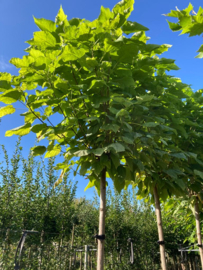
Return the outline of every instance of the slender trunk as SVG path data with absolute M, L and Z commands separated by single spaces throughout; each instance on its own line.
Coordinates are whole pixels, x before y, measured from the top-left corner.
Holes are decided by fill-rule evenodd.
M 203 269 L 203 249 L 202 245 L 201 232 L 200 223 L 199 212 L 198 199 L 196 199 L 195 208 L 194 206 L 195 211 L 196 227 L 197 237 L 199 249 L 201 262 L 201 266 Z
M 158 232 L 160 248 L 160 254 L 161 264 L 162 270 L 167 270 L 166 260 L 165 255 L 165 248 L 164 239 L 162 223 L 161 213 L 160 204 L 159 198 L 157 190 L 157 188 L 155 185 L 154 192 L 155 206 L 157 221 Z
M 177 270 L 176 259 L 175 255 L 173 255 L 173 258 L 174 270 Z
M 189 270 L 194 270 L 192 269 L 191 256 L 188 262 L 189 266 Z
M 71 245 L 71 249 L 70 262 L 69 267 L 71 270 L 72 266 L 72 253 L 74 242 L 74 236 L 75 228 L 75 224 L 73 224 L 72 233 Z
M 105 234 L 105 220 L 106 202 L 106 170 L 103 170 L 102 173 L 100 181 L 100 202 L 99 221 L 99 236 L 104 236 Z M 105 241 L 100 239 L 98 239 L 98 246 L 97 265 L 97 270 L 104 270 L 104 245 Z
M 80 252 L 80 270 L 82 270 L 82 252 Z

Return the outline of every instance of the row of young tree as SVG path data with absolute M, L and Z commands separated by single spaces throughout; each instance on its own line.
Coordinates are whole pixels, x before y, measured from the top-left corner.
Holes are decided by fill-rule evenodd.
M 28 243 L 27 250 L 37 245 L 39 249 L 43 246 L 43 259 L 45 266 L 49 263 L 46 259 L 48 251 L 54 243 L 58 243 L 60 239 L 63 239 L 63 246 L 70 246 L 64 252 L 71 255 L 71 247 L 78 247 L 86 245 L 96 245 L 95 241 L 93 237 L 96 233 L 98 229 L 98 213 L 99 203 L 96 195 L 91 201 L 84 198 L 76 198 L 77 183 L 72 183 L 67 174 L 64 178 L 64 183 L 54 189 L 53 186 L 57 178 L 54 168 L 54 158 L 49 159 L 46 163 L 43 160 L 39 161 L 31 155 L 26 159 L 22 155 L 23 150 L 19 140 L 17 144 L 12 158 L 9 158 L 6 150 L 3 145 L 1 149 L 1 159 L 4 159 L 0 167 L 1 182 L 0 189 L 1 194 L 0 201 L 0 239 L 1 245 L 0 265 L 6 270 L 12 268 L 14 261 L 14 256 L 20 237 L 22 230 L 32 230 L 40 232 L 35 238 L 31 237 L 27 239 Z M 156 223 L 154 209 L 149 202 L 139 201 L 137 199 L 136 191 L 130 189 L 124 191 L 120 194 L 107 189 L 107 196 L 106 219 L 106 231 L 107 235 L 106 256 L 105 260 L 107 269 L 159 269 L 160 266 L 157 239 Z M 184 246 L 189 244 L 194 241 L 194 237 L 193 233 L 195 228 L 194 222 L 190 222 L 190 229 L 184 227 L 186 214 L 182 215 L 184 219 L 182 223 L 180 219 L 171 219 L 170 215 L 168 216 L 165 211 L 163 218 L 163 223 L 166 231 L 165 238 L 166 242 L 167 262 L 169 269 L 182 269 L 186 264 L 179 251 L 180 247 L 185 242 Z M 27 269 L 38 269 L 39 265 L 35 266 L 32 265 L 33 258 L 24 252 L 21 257 L 21 266 Z M 129 265 L 131 240 L 133 244 L 134 254 L 134 262 Z M 191 265 L 195 264 L 195 254 L 192 252 L 188 254 L 188 260 Z M 64 269 L 60 263 L 57 269 Z M 55 257 L 52 263 L 58 264 Z M 177 214 L 184 210 L 180 209 Z M 54 248 L 51 254 L 54 255 Z M 166 207 L 169 207 L 169 201 Z M 52 269 L 50 265 L 48 269 Z
M 22 114 L 25 120 L 25 125 L 6 132 L 6 136 L 19 135 L 23 136 L 35 132 L 39 143 L 44 139 L 48 139 L 50 146 L 38 145 L 32 148 L 33 155 L 43 155 L 47 158 L 63 154 L 64 162 L 57 164 L 56 169 L 62 169 L 60 178 L 56 181 L 55 186 L 62 182 L 64 175 L 69 171 L 71 166 L 78 172 L 90 180 L 87 188 L 95 186 L 100 196 L 97 270 L 104 270 L 104 253 L 106 198 L 106 188 L 108 177 L 112 179 L 116 190 L 120 192 L 130 184 L 138 189 L 139 198 L 149 197 L 151 202 L 155 204 L 161 257 L 162 269 L 166 270 L 165 247 L 161 217 L 160 201 L 165 201 L 168 197 L 187 198 L 195 208 L 198 242 L 202 264 L 203 266 L 203 252 L 201 238 L 199 215 L 199 203 L 202 197 L 203 162 L 202 151 L 202 90 L 195 92 L 178 78 L 168 75 L 168 71 L 178 69 L 173 60 L 158 57 L 171 46 L 165 44 L 159 45 L 147 43 L 148 38 L 145 33 L 148 29 L 136 22 L 127 20 L 133 10 L 134 0 L 121 0 L 112 10 L 102 7 L 99 17 L 92 22 L 82 19 L 75 18 L 68 20 L 61 7 L 58 13 L 55 22 L 44 19 L 34 19 L 40 31 L 34 33 L 34 38 L 26 42 L 31 46 L 25 50 L 27 54 L 22 59 L 12 58 L 10 62 L 20 69 L 18 76 L 12 76 L 7 73 L 1 73 L 0 82 L 0 101 L 9 105 L 0 109 L 0 117 L 15 112 L 15 108 L 11 104 L 17 102 L 24 104 L 28 111 Z M 167 16 L 178 17 L 179 23 L 170 23 L 170 27 L 174 30 L 183 29 L 183 33 L 194 35 L 202 33 L 202 7 L 197 14 L 193 12 L 193 8 L 190 4 L 187 9 L 173 11 Z M 202 56 L 202 46 L 199 51 Z

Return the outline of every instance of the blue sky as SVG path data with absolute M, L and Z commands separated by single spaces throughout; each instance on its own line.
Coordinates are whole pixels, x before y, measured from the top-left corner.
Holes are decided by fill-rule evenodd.
M 0 72 L 9 72 L 12 74 L 17 74 L 17 69 L 8 63 L 12 57 L 17 57 L 21 58 L 24 54 L 24 49 L 29 46 L 24 42 L 32 38 L 33 32 L 38 31 L 38 27 L 34 24 L 33 15 L 37 18 L 44 18 L 54 20 L 60 6 L 62 6 L 69 19 L 75 17 L 84 18 L 89 20 L 93 20 L 99 16 L 101 6 L 112 8 L 119 1 L 115 0 L 76 0 L 72 1 L 68 0 L 63 0 L 59 1 L 53 0 L 1 0 L 0 3 Z M 163 56 L 169 58 L 175 59 L 177 64 L 181 69 L 170 74 L 181 78 L 184 83 L 191 84 L 194 91 L 203 88 L 202 74 L 203 66 L 203 60 L 194 58 L 198 49 L 203 42 L 202 36 L 194 37 L 190 38 L 186 35 L 179 36 L 179 32 L 172 32 L 169 28 L 165 16 L 161 15 L 167 13 L 177 5 L 180 10 L 189 5 L 189 1 L 181 0 L 172 0 L 168 1 L 158 0 L 154 1 L 148 0 L 136 0 L 133 13 L 129 19 L 144 25 L 150 29 L 147 33 L 151 39 L 149 42 L 155 44 L 169 44 L 174 45 Z M 16 105 L 17 111 L 16 115 L 7 116 L 2 119 L 0 126 L 0 143 L 5 145 L 11 155 L 14 148 L 17 137 L 15 136 L 8 138 L 4 137 L 5 131 L 19 126 L 23 124 L 23 117 L 17 116 L 24 111 L 22 105 Z M 35 134 L 23 137 L 22 142 L 24 149 L 24 155 L 27 156 L 30 148 L 35 144 Z M 91 197 L 94 190 L 83 191 L 88 181 L 81 178 L 76 177 L 79 182 L 78 191 L 77 195 Z M 202 1 L 198 0 L 194 0 L 192 3 L 196 12 L 201 4 L 202 6 Z M 0 152 L 0 160 L 3 158 Z

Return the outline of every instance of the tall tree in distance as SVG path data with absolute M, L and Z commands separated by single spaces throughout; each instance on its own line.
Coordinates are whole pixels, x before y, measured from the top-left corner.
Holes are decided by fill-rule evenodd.
M 190 139 L 187 144 L 187 148 L 191 148 L 195 149 L 194 153 L 200 155 L 200 160 L 196 158 L 196 163 L 190 161 L 190 170 L 189 172 L 190 174 L 192 169 L 194 176 L 190 176 L 190 184 L 189 188 L 193 190 L 192 195 L 194 196 L 194 200 L 193 204 L 194 208 L 194 212 L 196 223 L 196 231 L 202 267 L 203 267 L 203 249 L 202 244 L 200 223 L 199 210 L 199 201 L 198 196 L 202 201 L 202 188 L 201 183 L 203 178 L 202 167 L 202 151 L 201 147 L 202 133 L 202 92 L 202 88 L 192 95 L 192 96 L 188 102 L 187 106 L 189 110 L 190 114 L 188 116 L 190 123 L 188 134 Z M 189 37 L 200 35 L 203 33 L 203 10 L 200 6 L 198 12 L 195 12 L 191 3 L 190 3 L 188 7 L 180 11 L 178 8 L 165 15 L 170 17 L 174 17 L 178 19 L 178 22 L 173 23 L 173 22 L 168 21 L 169 26 L 172 31 L 182 31 L 181 34 L 189 34 Z M 203 58 L 203 46 L 202 44 L 197 52 L 199 53 L 195 58 Z M 194 145 L 191 146 L 190 140 Z M 189 112 L 185 109 L 185 113 Z M 190 137 L 192 134 L 192 140 Z

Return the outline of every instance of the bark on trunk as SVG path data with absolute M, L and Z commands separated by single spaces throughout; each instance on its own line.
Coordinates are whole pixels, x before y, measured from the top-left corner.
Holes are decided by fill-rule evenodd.
M 100 181 L 100 202 L 99 221 L 99 235 L 105 235 L 105 220 L 106 202 L 106 170 L 103 170 L 102 173 Z M 98 246 L 97 265 L 97 270 L 104 270 L 104 247 L 105 241 L 103 240 L 98 239 Z
M 74 243 L 74 236 L 75 228 L 75 224 L 73 224 L 72 233 L 71 246 L 71 250 L 70 263 L 69 267 L 71 270 L 72 266 L 72 250 Z
M 199 212 L 198 199 L 196 199 L 195 208 L 194 207 L 195 212 L 196 226 L 197 237 L 199 248 L 201 262 L 201 266 L 203 270 L 203 250 L 202 246 L 201 231 L 200 225 Z
M 157 190 L 157 187 L 155 186 L 154 190 L 155 208 L 157 220 L 157 224 L 158 230 L 159 241 L 163 242 L 164 240 L 163 230 L 162 223 L 161 213 L 159 197 Z M 165 246 L 164 244 L 160 244 L 160 254 L 161 264 L 162 270 L 167 270 L 166 260 L 165 255 Z

